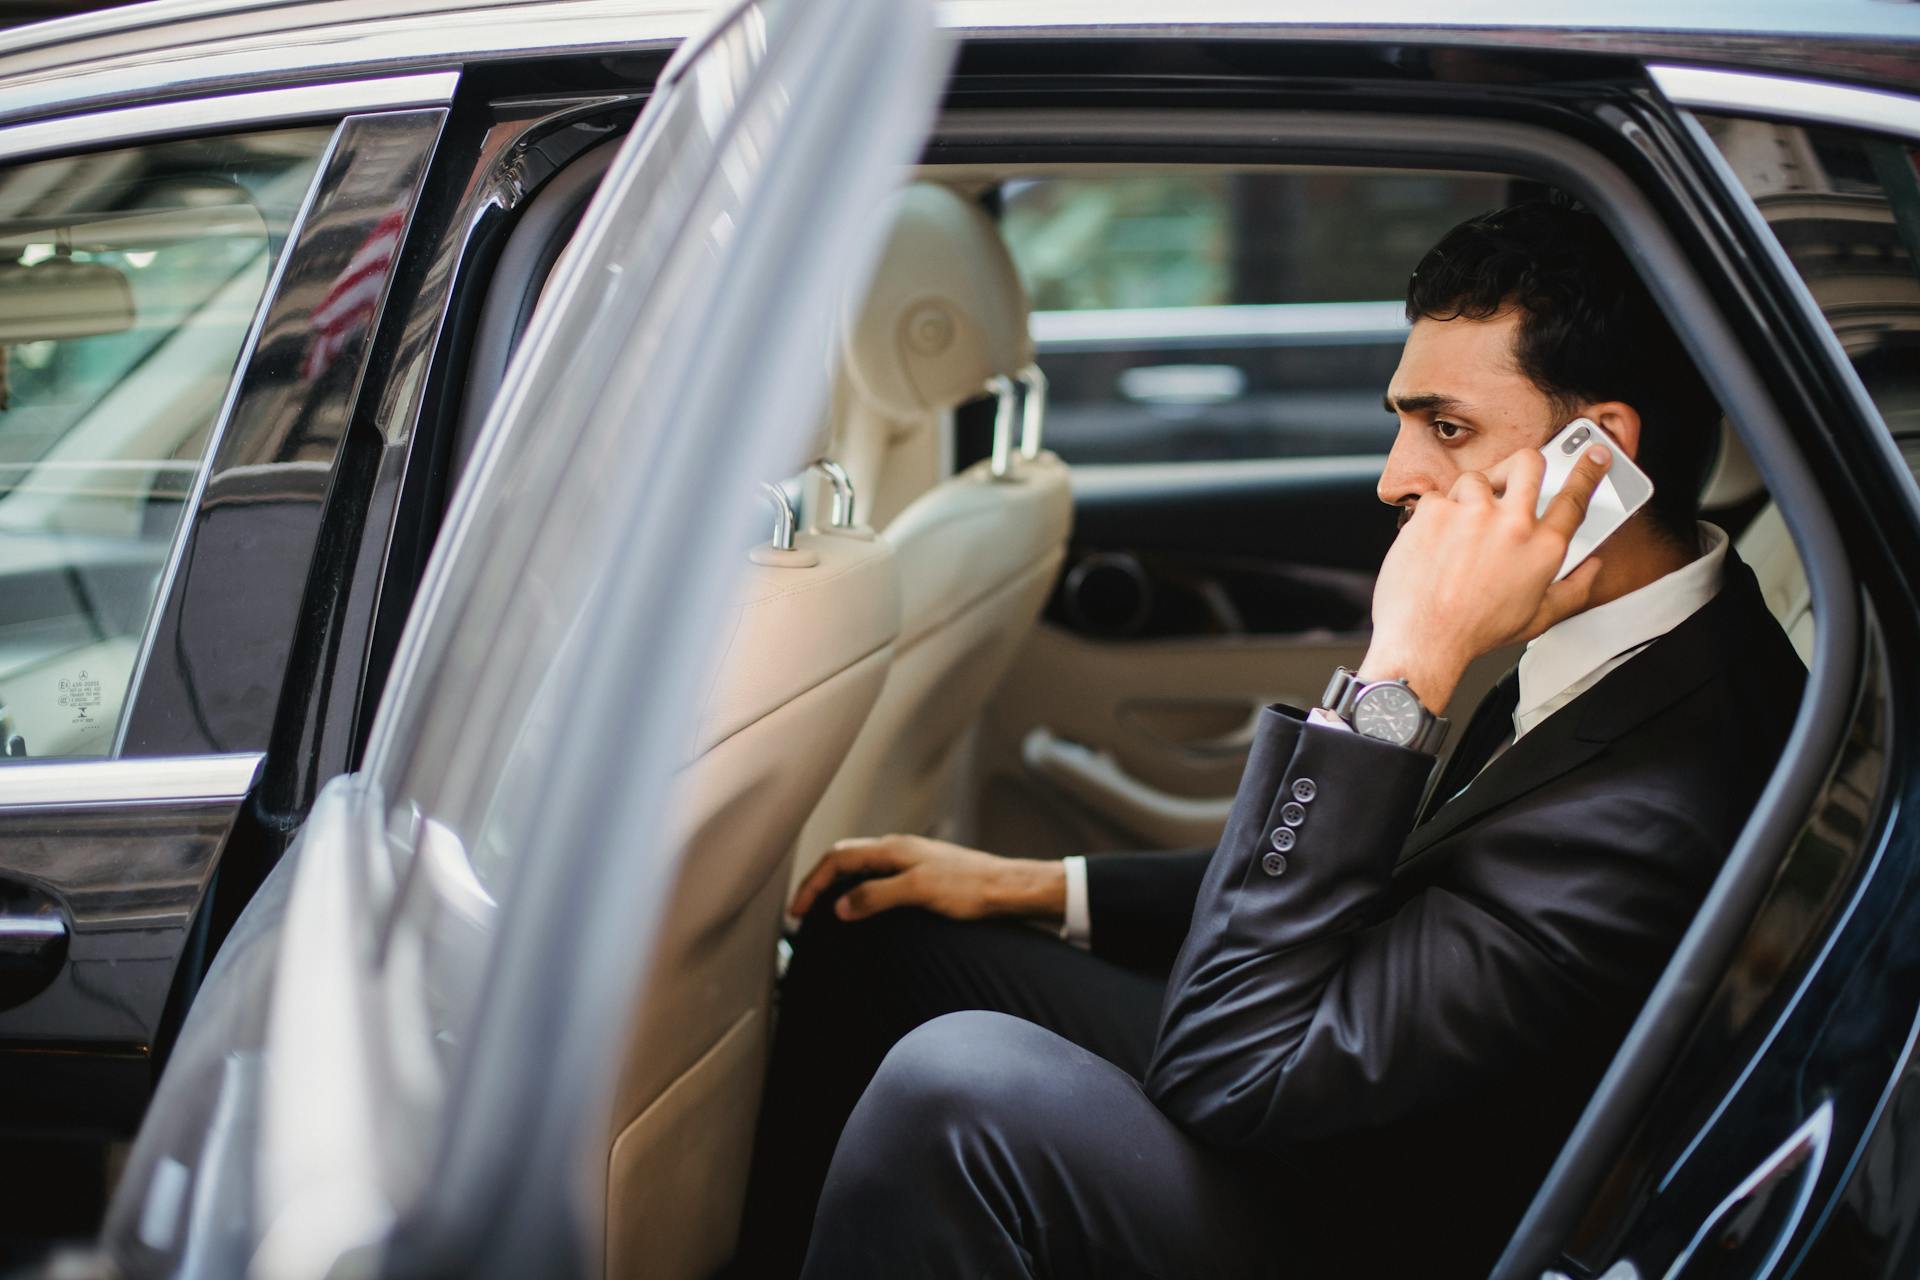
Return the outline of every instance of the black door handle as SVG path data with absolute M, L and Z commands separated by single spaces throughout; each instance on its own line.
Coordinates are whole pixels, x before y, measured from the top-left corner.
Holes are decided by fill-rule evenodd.
M 13 1008 L 40 993 L 60 974 L 68 952 L 69 932 L 65 919 L 48 903 L 42 910 L 29 912 L 14 910 L 0 912 L 0 1008 Z

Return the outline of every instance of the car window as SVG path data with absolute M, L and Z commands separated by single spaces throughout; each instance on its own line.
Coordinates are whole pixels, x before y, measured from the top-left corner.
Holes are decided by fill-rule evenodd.
M 1910 468 L 1920 475 L 1920 167 L 1920 150 L 1901 142 L 1837 129 L 1704 115 L 1699 119 L 1755 202 L 1823 312 Z
M 1199 169 L 1189 172 L 1049 176 L 1010 182 L 999 190 L 1002 229 L 1029 292 L 1040 365 L 1051 383 L 1047 445 L 1071 463 L 1133 463 L 1374 455 L 1390 447 L 1395 425 L 1379 403 L 1404 337 L 1403 303 L 1408 269 L 1449 227 L 1508 200 L 1505 179 L 1449 173 L 1306 169 L 1242 172 Z
M 302 128 L 211 139 L 180 140 L 0 168 L 0 753 L 6 760 L 110 754 L 148 624 L 235 369 L 276 260 L 332 129 Z

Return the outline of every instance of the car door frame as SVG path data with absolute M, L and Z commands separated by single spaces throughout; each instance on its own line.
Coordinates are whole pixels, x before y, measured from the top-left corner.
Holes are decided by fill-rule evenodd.
M 812 420 L 790 410 L 798 385 L 825 393 L 818 329 L 776 328 L 798 299 L 831 300 L 878 255 L 882 182 L 891 165 L 903 171 L 944 71 L 928 7 L 889 0 L 813 0 L 802 63 L 811 93 L 803 129 L 773 147 L 765 215 L 704 340 L 698 377 L 682 369 L 647 386 L 649 400 L 683 384 L 696 421 L 730 423 L 730 431 L 646 433 L 658 499 L 621 508 L 634 533 L 618 545 L 681 548 L 603 596 L 612 639 L 574 654 L 596 699 L 570 699 L 580 710 L 543 798 L 552 811 L 537 858 L 524 858 L 505 904 L 472 1047 L 452 1081 L 438 1143 L 403 1114 L 415 1059 L 380 1064 L 393 997 L 380 964 L 412 947 L 407 903 L 434 894 L 445 854 L 396 861 L 378 799 L 412 750 L 406 705 L 435 689 L 437 653 L 457 631 L 458 575 L 490 560 L 462 554 L 472 531 L 511 509 L 517 472 L 498 462 L 503 438 L 529 435 L 528 417 L 555 412 L 553 395 L 529 391 L 584 346 L 555 339 L 569 324 L 594 323 L 600 359 L 620 361 L 630 337 L 599 320 L 623 277 L 597 246 L 632 208 L 633 158 L 624 150 L 595 197 L 510 370 L 468 475 L 460 483 L 421 587 L 367 746 L 367 768 L 327 786 L 299 843 L 275 874 L 286 917 L 273 940 L 260 1127 L 235 1154 L 261 1168 L 260 1193 L 284 1190 L 305 1171 L 344 1193 L 332 1203 L 279 1199 L 265 1205 L 272 1235 L 297 1241 L 299 1259 L 330 1258 L 363 1246 L 390 1250 L 396 1267 L 520 1276 L 592 1265 L 578 1200 L 581 1147 L 605 1116 L 600 1101 L 639 975 L 602 962 L 645 945 L 648 893 L 670 850 L 634 857 L 629 832 L 648 827 L 684 745 L 677 713 L 688 711 L 708 644 L 685 620 L 718 614 L 738 526 L 752 519 L 751 485 L 733 502 L 715 502 L 685 476 L 758 464 L 782 430 L 793 445 Z M 399 1165 L 419 1175 L 420 1198 L 397 1224 L 380 1218 L 368 1195 Z M 196 1029 L 232 1015 L 228 990 L 215 979 L 183 1032 L 181 1053 L 197 1052 Z M 147 1153 L 137 1144 L 125 1195 L 154 1194 Z M 603 379 L 588 379 L 583 413 L 602 414 Z M 712 529 L 718 515 L 728 530 L 689 553 L 687 532 Z M 648 715 L 623 715 L 636 699 L 610 696 L 615 689 L 645 690 Z M 630 655 L 638 644 L 652 665 L 637 673 Z M 460 910 L 486 909 L 466 885 Z M 733 377 L 750 360 L 759 378 Z M 633 392 L 629 367 L 615 393 Z
M 1832 1007 L 1809 996 L 1821 980 L 1835 981 L 1836 956 L 1854 956 L 1911 901 L 1911 890 L 1888 887 L 1899 872 L 1897 744 L 1889 732 L 1915 694 L 1890 657 L 1894 638 L 1913 630 L 1912 586 L 1897 567 L 1915 563 L 1920 486 L 1811 291 L 1738 178 L 1692 113 L 1706 112 L 1875 134 L 1920 146 L 1920 101 L 1893 93 L 1747 70 L 1655 63 L 1648 67 L 1648 109 L 1635 120 L 1688 184 L 1699 224 L 1724 260 L 1747 263 L 1754 311 L 1777 338 L 1803 389 L 1803 440 L 1818 431 L 1840 447 L 1862 519 L 1847 520 L 1848 555 L 1858 562 L 1859 679 L 1852 689 L 1809 686 L 1809 696 L 1830 698 L 1847 740 L 1834 760 L 1789 760 L 1815 787 L 1808 812 L 1847 815 L 1861 826 L 1836 843 L 1831 820 L 1781 834 L 1771 858 L 1743 839 L 1679 947 L 1496 1268 L 1496 1277 L 1531 1277 L 1549 1262 L 1589 1271 L 1608 1265 L 1682 1273 L 1715 1226 L 1764 1213 L 1735 1232 L 1773 1232 L 1761 1273 L 1771 1273 L 1790 1250 L 1805 1258 L 1893 1089 L 1864 1099 L 1826 1079 L 1809 1092 L 1801 1075 L 1812 1044 L 1836 1034 L 1826 1023 Z M 1817 953 L 1782 973 L 1751 977 L 1765 963 L 1736 958 L 1750 946 L 1765 905 L 1811 867 L 1832 910 L 1803 945 Z M 1722 1026 L 1712 1012 L 1741 980 L 1772 997 L 1750 1016 L 1750 1027 Z M 1814 680 L 1827 657 L 1819 565 L 1807 563 L 1816 621 Z M 1914 1045 L 1904 1023 L 1884 1049 L 1904 1071 Z M 1678 1157 L 1646 1135 L 1663 1122 L 1681 1127 Z M 1780 1095 L 1796 1098 L 1799 1112 L 1780 1112 Z M 1682 1103 L 1688 1097 L 1705 1100 L 1704 1113 Z M 1765 1199 L 1782 1188 L 1784 1211 Z M 1867 1052 L 1865 1043 L 1848 1043 L 1849 1057 Z M 1782 767 L 1762 803 L 1782 787 Z M 1783 1062 L 1780 1044 L 1799 1046 Z
M 1650 84 L 1643 78 L 1608 89 L 1595 87 L 1576 107 L 1489 87 L 1480 100 L 1504 119 L 1470 122 L 1458 100 L 1417 121 L 1383 116 L 1371 136 L 1355 130 L 1365 111 L 1224 110 L 1182 122 L 1174 112 L 1061 108 L 1022 112 L 1002 104 L 971 111 L 954 106 L 942 121 L 938 153 L 961 163 L 988 161 L 996 148 L 1014 148 L 1026 159 L 1063 159 L 1070 138 L 1092 158 L 1148 154 L 1231 161 L 1261 147 L 1283 161 L 1353 164 L 1359 154 L 1416 167 L 1440 162 L 1542 179 L 1583 199 L 1632 249 L 1647 281 L 1711 382 L 1782 509 L 1807 569 L 1814 600 L 1815 658 L 1788 748 L 1723 871 L 1591 1104 L 1590 1118 L 1575 1129 L 1536 1203 L 1585 1206 L 1659 1082 L 1659 1069 L 1692 1026 L 1717 975 L 1723 973 L 1800 821 L 1821 794 L 1850 723 L 1867 661 L 1860 600 L 1833 508 L 1848 509 L 1823 443 L 1791 431 L 1787 408 L 1801 421 L 1831 411 L 1794 380 L 1792 352 L 1781 352 L 1776 338 L 1748 324 L 1749 291 L 1713 234 L 1717 221 L 1675 171 L 1651 164 L 1643 151 Z M 1497 1275 L 1537 1275 L 1568 1239 L 1570 1223 L 1528 1217 Z M 1394 104 L 1385 92 L 1368 103 L 1383 112 Z
M 36 1101 L 9 1122 L 9 1133 L 112 1136 L 130 1132 L 144 1107 L 166 1033 L 180 1002 L 177 973 L 202 936 L 209 893 L 224 851 L 266 762 L 264 730 L 233 749 L 119 751 L 127 727 L 163 686 L 150 659 L 170 621 L 177 626 L 213 479 L 251 441 L 235 417 L 247 410 L 250 370 L 262 357 L 262 337 L 307 309 L 288 307 L 288 273 L 298 270 L 316 207 L 353 167 L 340 142 L 353 128 L 403 122 L 425 131 L 428 155 L 458 78 L 454 72 L 437 72 L 222 94 L 189 102 L 155 103 L 62 115 L 0 127 L 0 165 L 198 136 L 217 136 L 304 125 L 332 126 L 241 345 L 152 603 L 110 758 L 12 761 L 0 770 L 0 851 L 0 868 L 51 901 L 66 937 L 60 975 L 49 986 L 0 1014 L 0 1071 L 12 1096 Z M 80 961 L 113 978 L 97 991 L 71 977 Z M 346 352 L 362 361 L 375 320 Z M 297 592 L 309 568 L 303 560 L 288 568 Z M 419 187 L 411 181 L 397 194 L 411 210 Z M 32 919 L 9 919 L 0 930 L 38 928 Z M 393 195 L 391 183 L 374 182 L 374 199 Z M 350 208 L 335 209 L 351 228 Z

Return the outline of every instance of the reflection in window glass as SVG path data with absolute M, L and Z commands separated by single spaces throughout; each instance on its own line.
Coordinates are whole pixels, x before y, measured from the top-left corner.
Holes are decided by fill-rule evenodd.
M 1052 179 L 1013 181 L 1004 189 L 1003 230 L 1019 266 L 1034 309 L 1043 311 L 1223 305 L 1233 300 L 1225 174 L 1157 175 L 1101 179 Z
M 208 140 L 189 140 L 24 164 L 0 172 L 0 576 L 0 754 L 7 759 L 95 756 L 109 753 L 155 597 L 232 375 L 273 266 L 332 130 L 306 128 Z
M 1849 132 L 1743 119 L 1703 116 L 1701 121 L 1768 222 L 1821 309 L 1882 416 L 1909 467 L 1920 473 L 1920 166 L 1920 151 L 1901 143 Z
M 1001 225 L 1034 307 L 1033 329 L 1042 366 L 1052 383 L 1047 445 L 1071 463 L 1096 464 L 1376 455 L 1390 447 L 1395 425 L 1379 404 L 1405 336 L 1402 304 L 1408 274 L 1426 250 L 1456 223 L 1509 201 L 1508 180 L 1452 173 L 1304 168 L 1250 172 L 1189 168 L 1015 179 L 1000 187 Z M 976 446 L 962 421 L 962 451 Z

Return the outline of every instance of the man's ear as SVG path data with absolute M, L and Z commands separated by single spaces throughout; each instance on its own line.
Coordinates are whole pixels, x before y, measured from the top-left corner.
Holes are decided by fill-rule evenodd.
M 1618 401 L 1607 401 L 1586 406 L 1578 416 L 1584 416 L 1596 422 L 1608 432 L 1630 458 L 1637 458 L 1641 433 L 1641 420 L 1637 411 L 1627 403 Z

